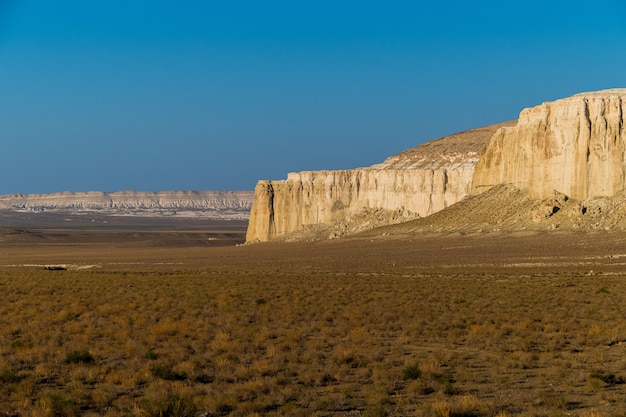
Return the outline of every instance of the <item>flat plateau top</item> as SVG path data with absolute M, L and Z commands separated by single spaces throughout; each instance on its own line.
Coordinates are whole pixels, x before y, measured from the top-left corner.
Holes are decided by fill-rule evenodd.
M 626 96 L 626 88 L 614 88 L 612 89 L 608 89 L 588 92 L 584 92 L 573 95 L 572 97 L 583 97 L 614 96 Z
M 408 149 L 398 154 L 389 157 L 382 163 L 373 167 L 395 168 L 418 167 L 420 163 L 432 168 L 432 162 L 444 157 L 453 157 L 455 158 L 472 153 L 477 154 L 482 148 L 486 147 L 492 137 L 499 128 L 515 125 L 516 121 L 509 121 L 501 123 L 477 128 L 453 134 L 424 143 L 413 148 Z

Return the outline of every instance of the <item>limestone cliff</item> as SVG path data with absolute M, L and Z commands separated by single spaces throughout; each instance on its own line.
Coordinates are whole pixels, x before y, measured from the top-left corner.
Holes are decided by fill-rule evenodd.
M 296 232 L 316 228 L 333 237 L 346 233 L 430 215 L 463 199 L 470 191 L 473 172 L 481 150 L 499 127 L 507 126 L 512 123 L 505 123 L 464 132 L 439 139 L 390 157 L 382 163 L 366 168 L 332 171 L 310 171 L 288 174 L 287 180 L 271 181 L 259 181 L 256 187 L 254 203 L 251 210 L 247 241 L 265 241 Z
M 523 110 L 516 126 L 502 128 L 494 135 L 476 167 L 473 179 L 473 193 L 480 193 L 498 184 L 509 184 L 526 191 L 531 199 L 542 199 L 553 195 L 555 190 L 577 200 L 614 196 L 625 190 L 626 155 L 624 117 L 626 110 L 626 89 L 613 89 L 577 95 Z
M 217 218 L 247 218 L 253 201 L 253 193 L 249 191 L 172 191 L 150 192 L 124 191 L 106 193 L 108 192 L 65 192 L 46 194 L 10 194 L 0 195 L 0 209 L 18 211 L 64 211 L 69 212 L 96 211 L 113 214 L 170 215 L 174 213 Z
M 496 230 L 502 227 L 525 229 L 543 228 L 548 218 L 552 228 L 565 227 L 595 229 L 625 223 L 626 201 L 626 128 L 624 122 L 626 111 L 626 89 L 613 89 L 581 94 L 523 110 L 517 123 L 505 123 L 446 137 L 406 151 L 372 167 L 341 171 L 320 171 L 293 173 L 284 181 L 260 181 L 256 188 L 247 237 L 247 241 L 264 241 L 288 235 L 299 239 L 315 232 L 317 237 L 330 237 L 432 215 L 462 200 L 470 193 L 475 197 L 465 205 L 470 209 L 439 212 L 432 221 L 445 218 L 449 225 L 428 224 L 429 230 L 454 230 L 462 222 L 467 229 L 480 218 L 484 219 L 478 229 L 485 230 L 490 221 L 497 222 Z M 597 216 L 589 216 L 596 212 L 613 212 L 613 218 L 599 220 Z M 507 208 L 500 217 L 493 217 L 499 206 Z M 521 205 L 526 208 L 515 214 L 508 210 Z M 484 212 L 477 211 L 476 204 L 485 204 Z

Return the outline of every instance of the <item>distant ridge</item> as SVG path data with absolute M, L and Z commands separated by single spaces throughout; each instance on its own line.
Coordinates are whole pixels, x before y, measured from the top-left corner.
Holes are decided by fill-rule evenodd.
M 5 210 L 27 212 L 65 212 L 69 213 L 96 212 L 115 215 L 171 216 L 203 217 L 225 219 L 248 219 L 254 196 L 253 191 L 165 191 L 153 192 L 131 191 L 103 192 L 99 191 L 81 192 L 62 192 L 46 194 L 8 194 L 0 195 L 0 210 Z

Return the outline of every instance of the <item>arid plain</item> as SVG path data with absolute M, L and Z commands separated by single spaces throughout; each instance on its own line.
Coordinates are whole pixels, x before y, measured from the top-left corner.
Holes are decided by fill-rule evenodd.
M 46 227 L 5 228 L 0 234 L 0 412 L 5 415 L 210 416 L 624 416 L 626 407 L 626 234 L 614 232 L 460 232 L 387 234 L 380 231 L 329 241 L 236 245 L 244 241 L 245 222 L 123 225 L 92 226 L 65 221 Z

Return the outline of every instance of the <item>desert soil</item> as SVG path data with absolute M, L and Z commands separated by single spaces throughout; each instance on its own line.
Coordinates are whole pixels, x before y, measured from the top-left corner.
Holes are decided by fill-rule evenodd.
M 617 232 L 533 231 L 416 232 L 405 229 L 402 234 L 374 233 L 331 241 L 242 245 L 244 230 L 229 223 L 202 229 L 140 227 L 4 229 L 0 235 L 0 411 L 8 415 L 146 415 L 457 416 L 622 416 L 626 406 L 626 235 Z

